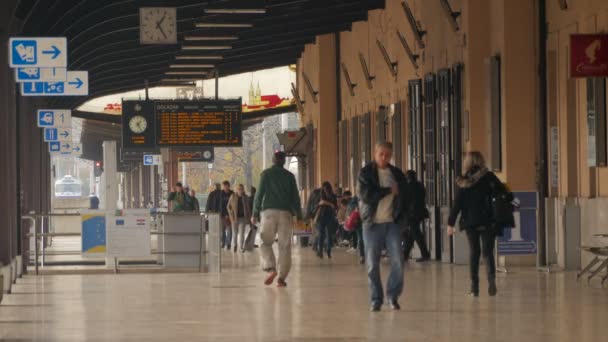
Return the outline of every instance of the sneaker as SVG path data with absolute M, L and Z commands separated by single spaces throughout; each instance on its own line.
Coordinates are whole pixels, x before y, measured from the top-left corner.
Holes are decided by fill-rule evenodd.
M 364 257 L 360 257 L 359 259 L 359 263 L 362 265 L 366 264 L 365 263 L 365 259 Z
M 277 275 L 277 273 L 275 270 L 271 270 L 263 283 L 267 286 L 271 285 L 274 281 Z
M 377 303 L 373 303 L 375 304 L 372 304 L 370 308 L 370 312 L 379 312 L 381 311 L 381 307 L 382 305 Z
M 401 308 L 397 300 L 395 299 L 391 300 L 390 299 L 389 306 L 392 310 L 397 311 L 401 310 Z
M 475 297 L 473 298 L 479 297 L 479 292 L 477 291 L 470 291 L 467 295 L 471 297 Z
M 287 286 L 287 284 L 284 279 L 280 278 L 279 278 L 277 282 L 277 287 L 282 288 L 288 287 Z
M 316 254 L 318 258 L 323 259 L 323 253 L 318 251 L 317 252 Z

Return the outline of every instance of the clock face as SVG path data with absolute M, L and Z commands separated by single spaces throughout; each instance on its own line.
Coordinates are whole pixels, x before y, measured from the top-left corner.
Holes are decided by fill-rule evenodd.
M 203 157 L 206 159 L 210 159 L 211 157 L 211 152 L 209 151 L 204 151 L 203 153 Z
M 129 127 L 132 132 L 137 134 L 141 134 L 142 133 L 146 130 L 147 126 L 147 121 L 143 116 L 137 115 L 133 117 L 132 117 L 129 122 Z
M 145 7 L 140 9 L 140 42 L 143 44 L 177 44 L 176 12 L 176 8 L 159 8 Z

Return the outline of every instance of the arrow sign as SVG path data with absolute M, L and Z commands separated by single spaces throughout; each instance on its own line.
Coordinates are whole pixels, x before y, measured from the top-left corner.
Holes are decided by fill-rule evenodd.
M 56 67 L 63 68 L 67 68 L 67 39 L 64 37 L 14 37 L 9 39 L 9 49 L 10 65 L 12 68 L 23 67 L 40 67 L 51 68 Z
M 82 154 L 82 143 L 72 143 L 72 145 L 71 154 L 77 157 L 80 157 Z
M 62 146 L 62 148 L 69 149 L 70 149 L 70 145 L 66 143 L 65 142 Z
M 62 142 L 71 142 L 72 139 L 71 128 L 60 128 L 55 130 L 57 130 L 57 139 L 55 140 Z
M 43 53 L 41 54 L 52 55 L 51 59 L 55 59 L 61 54 L 61 50 L 54 45 L 52 45 L 51 48 L 51 50 L 47 50 L 41 52 Z
M 80 78 L 76 77 L 76 81 L 72 82 L 68 82 L 68 84 L 73 85 L 75 85 L 77 89 L 81 88 L 84 83 Z
M 89 90 L 88 71 L 68 71 L 67 73 L 66 82 L 25 82 L 21 83 L 21 94 L 24 96 L 88 96 Z

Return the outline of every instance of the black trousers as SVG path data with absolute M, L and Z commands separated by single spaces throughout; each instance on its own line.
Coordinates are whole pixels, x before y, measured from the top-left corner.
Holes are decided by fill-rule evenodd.
M 485 228 L 487 229 L 480 230 L 473 228 L 471 229 L 466 229 L 466 232 L 470 249 L 470 273 L 472 286 L 471 290 L 475 292 L 479 292 L 479 264 L 481 255 L 483 254 L 484 262 L 486 266 L 488 281 L 494 282 L 496 274 L 496 269 L 494 252 L 496 233 L 491 229 Z
M 415 221 L 409 221 L 407 229 L 405 230 L 404 243 L 404 256 L 406 260 L 409 259 L 410 254 L 415 242 L 417 244 L 421 252 L 422 258 L 430 258 L 430 253 L 427 247 L 425 238 L 421 228 L 422 222 L 414 220 Z

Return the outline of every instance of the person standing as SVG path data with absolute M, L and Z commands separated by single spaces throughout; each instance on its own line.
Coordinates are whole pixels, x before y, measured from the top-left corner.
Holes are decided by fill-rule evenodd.
M 220 183 L 216 183 L 215 186 L 215 190 L 209 193 L 208 198 L 206 204 L 205 212 L 208 213 L 218 213 L 221 211 L 220 198 L 221 192 L 222 192 Z
M 226 247 L 227 251 L 231 249 L 232 232 L 232 228 L 230 219 L 228 211 L 228 205 L 230 198 L 233 194 L 233 192 L 230 188 L 230 182 L 225 180 L 222 184 L 223 189 L 222 190 L 219 197 L 220 209 L 219 211 L 220 215 L 220 223 L 222 234 L 222 248 Z
M 320 200 L 318 203 L 317 210 L 315 214 L 315 224 L 318 234 L 317 256 L 322 259 L 323 257 L 323 248 L 325 244 L 327 256 L 331 259 L 331 252 L 335 231 L 334 227 L 337 226 L 336 216 L 337 204 L 337 199 L 330 182 L 324 182 L 321 187 Z
M 430 260 L 430 253 L 427 247 L 424 235 L 421 228 L 423 221 L 428 218 L 428 212 L 426 206 L 426 191 L 424 185 L 417 180 L 417 173 L 413 170 L 406 171 L 407 190 L 406 195 L 408 198 L 407 203 L 408 205 L 406 214 L 407 216 L 407 228 L 404 240 L 404 257 L 406 261 L 409 260 L 411 250 L 416 242 L 421 252 L 421 257 L 415 261 L 419 262 L 425 262 Z
M 198 214 L 199 212 L 200 214 L 200 204 L 197 198 L 196 199 L 196 194 L 195 190 L 190 190 L 189 193 L 189 199 L 190 197 L 192 211 Z
M 363 222 L 363 234 L 372 312 L 380 311 L 384 300 L 384 295 L 380 272 L 380 262 L 382 249 L 386 247 L 388 253 L 390 268 L 386 294 L 390 307 L 394 310 L 401 310 L 398 300 L 402 293 L 404 281 L 403 264 L 403 254 L 401 248 L 401 226 L 405 220 L 406 196 L 406 185 L 405 176 L 401 170 L 390 164 L 393 148 L 391 142 L 382 142 L 375 145 L 374 160 L 363 168 L 359 173 L 357 190 L 360 201 L 359 206 L 361 218 Z
M 174 188 L 174 191 L 169 194 L 168 199 L 171 205 L 171 212 L 183 212 L 187 211 L 188 206 L 189 196 L 183 187 L 181 182 L 177 182 Z
M 261 216 L 261 238 L 263 242 L 261 247 L 262 267 L 267 274 L 264 285 L 271 285 L 278 274 L 278 287 L 287 287 L 286 279 L 291 267 L 291 253 L 293 226 L 293 216 L 296 216 L 299 221 L 302 217 L 302 213 L 299 193 L 295 177 L 292 173 L 285 169 L 286 156 L 284 152 L 279 151 L 274 154 L 273 161 L 273 166 L 262 173 L 260 183 L 254 201 L 252 224 L 255 225 Z M 278 271 L 276 258 L 272 247 L 277 235 L 279 248 Z
M 239 246 L 241 252 L 245 253 L 245 244 L 244 246 L 246 229 L 251 219 L 251 214 L 250 199 L 245 193 L 244 187 L 241 183 L 237 188 L 237 191 L 230 198 L 228 205 L 228 211 L 232 227 L 232 242 L 233 250 L 236 254 Z
M 453 207 L 451 209 L 448 221 L 448 234 L 453 235 L 455 231 L 454 227 L 459 213 L 461 214 L 460 229 L 466 232 L 470 250 L 470 268 L 471 288 L 469 294 L 474 297 L 479 297 L 479 267 L 480 257 L 482 252 L 487 271 L 488 283 L 488 295 L 493 296 L 497 295 L 497 290 L 495 278 L 496 274 L 496 268 L 494 255 L 495 237 L 502 232 L 498 231 L 493 223 L 493 213 L 491 201 L 493 195 L 506 191 L 505 187 L 495 174 L 488 170 L 481 152 L 474 151 L 466 154 L 464 162 L 464 175 L 458 177 L 456 182 L 458 186 Z

